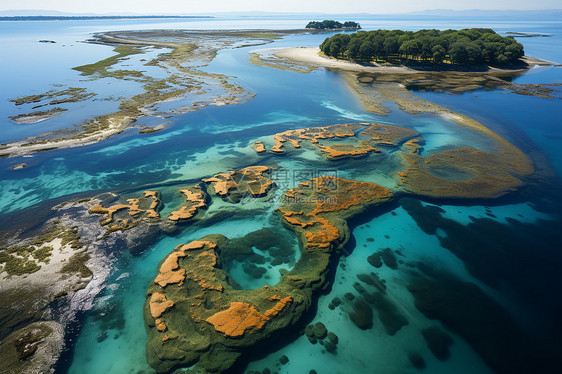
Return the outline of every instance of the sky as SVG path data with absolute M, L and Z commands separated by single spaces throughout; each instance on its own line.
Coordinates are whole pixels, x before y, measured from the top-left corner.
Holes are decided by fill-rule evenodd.
M 369 13 L 373 14 L 402 13 L 432 9 L 452 9 L 456 10 L 475 9 L 562 9 L 562 1 L 558 0 L 448 0 L 343 0 L 284 0 L 280 1 L 270 0 L 93 0 L 0 0 L 0 11 L 11 10 L 51 10 L 75 13 L 124 13 L 161 14 L 170 13 L 187 14 L 221 12 L 235 12 L 254 11 L 304 13 Z

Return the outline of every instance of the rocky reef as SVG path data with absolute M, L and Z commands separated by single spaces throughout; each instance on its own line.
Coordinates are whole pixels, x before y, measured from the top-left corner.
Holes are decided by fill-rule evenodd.
M 232 248 L 230 240 L 221 235 L 209 235 L 187 244 L 177 246 L 160 264 L 158 274 L 148 289 L 144 312 L 148 332 L 147 355 L 149 363 L 159 372 L 168 372 L 175 368 L 194 365 L 209 372 L 222 372 L 230 368 L 243 353 L 260 343 L 276 337 L 285 329 L 297 323 L 312 304 L 315 292 L 328 286 L 327 276 L 330 260 L 335 250 L 344 246 L 350 235 L 345 220 L 369 207 L 391 200 L 393 196 L 391 191 L 372 183 L 350 181 L 333 177 L 320 177 L 312 179 L 285 193 L 285 198 L 279 212 L 285 224 L 296 232 L 303 245 L 302 256 L 291 271 L 285 274 L 277 285 L 269 285 L 253 290 L 240 290 L 223 268 L 223 256 L 228 256 L 229 251 L 238 250 L 239 242 Z

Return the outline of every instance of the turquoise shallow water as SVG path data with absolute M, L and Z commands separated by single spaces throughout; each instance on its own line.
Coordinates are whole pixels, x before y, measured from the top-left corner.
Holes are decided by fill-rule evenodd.
M 319 373 L 395 373 L 416 372 L 407 357 L 408 352 L 420 353 L 427 365 L 425 373 L 493 373 L 481 354 L 482 343 L 471 337 L 453 317 L 430 318 L 420 311 L 408 287 L 419 278 L 430 274 L 438 280 L 442 273 L 453 274 L 455 280 L 475 285 L 484 295 L 498 303 L 525 333 L 556 345 L 557 341 L 544 331 L 561 332 L 560 323 L 550 319 L 562 305 L 556 273 L 547 264 L 559 264 L 562 257 L 556 250 L 560 237 L 559 194 L 550 184 L 533 184 L 518 195 L 487 202 L 448 201 L 443 204 L 433 201 L 422 202 L 421 208 L 439 209 L 441 219 L 432 233 L 427 227 L 430 223 L 416 220 L 401 201 L 353 224 L 353 239 L 335 269 L 333 288 L 319 297 L 316 313 L 307 317 L 310 322 L 321 321 L 340 338 L 335 356 L 319 344 L 311 345 L 306 336 L 281 338 L 281 343 L 266 353 L 242 363 L 242 371 L 269 368 L 282 373 L 307 372 L 313 368 Z M 486 150 L 490 145 L 483 139 L 441 118 L 428 115 L 411 115 L 395 109 L 386 117 L 366 112 L 336 73 L 320 69 L 307 75 L 250 65 L 247 53 L 258 48 L 318 45 L 326 35 L 289 36 L 270 45 L 221 51 L 205 71 L 234 75 L 239 84 L 257 94 L 255 98 L 244 104 L 206 109 L 173 117 L 171 126 L 154 134 L 139 136 L 134 128 L 95 145 L 10 159 L 0 159 L 0 213 L 14 212 L 51 199 L 77 193 L 142 190 L 145 185 L 165 192 L 166 213 L 179 201 L 173 189 L 225 170 L 271 161 L 289 170 L 330 168 L 342 177 L 368 181 L 394 187 L 383 158 L 362 159 L 369 167 L 349 168 L 344 164 L 328 164 L 312 152 L 303 152 L 292 157 L 276 158 L 259 157 L 247 146 L 255 140 L 289 129 L 358 121 L 376 121 L 414 128 L 423 134 L 425 154 L 444 146 L 470 145 Z M 55 82 L 85 87 L 107 95 L 117 95 L 125 86 L 111 81 L 85 82 L 69 68 L 111 56 L 111 48 L 81 43 L 91 32 L 122 29 L 179 28 L 290 28 L 302 26 L 303 20 L 238 20 L 222 19 L 183 22 L 110 21 L 86 23 L 0 23 L 0 44 L 9 48 L 14 58 L 0 60 L 0 78 L 6 83 L 0 91 L 2 142 L 68 126 L 77 120 L 113 110 L 114 102 L 91 101 L 61 116 L 59 120 L 19 128 L 6 119 L 17 111 L 8 98 L 49 90 Z M 260 206 L 252 218 L 234 216 L 210 227 L 191 227 L 174 237 L 165 237 L 138 256 L 123 254 L 94 310 L 84 317 L 84 325 L 59 372 L 82 373 L 128 373 L 151 372 L 145 357 L 146 336 L 142 315 L 147 285 L 155 276 L 158 263 L 177 245 L 217 232 L 234 239 L 272 224 L 271 207 Z M 526 152 L 549 161 L 558 173 L 562 172 L 560 101 L 508 94 L 502 90 L 472 92 L 454 96 L 429 92 L 417 93 L 423 98 L 475 118 L 514 142 Z M 499 31 L 535 31 L 555 34 L 550 38 L 521 38 L 528 55 L 562 62 L 561 24 L 550 22 L 518 22 L 358 19 L 365 28 L 492 27 Z M 409 322 L 394 335 L 387 335 L 378 310 L 374 310 L 373 327 L 367 330 L 357 329 L 348 316 L 355 306 L 343 296 L 350 291 L 358 298 L 357 275 L 373 272 L 386 281 L 387 299 Z M 432 355 L 420 331 L 436 324 L 454 338 L 449 359 L 442 361 Z M 261 279 L 251 279 L 237 264 L 230 271 L 242 287 L 250 289 L 279 281 L 279 267 L 272 266 Z M 546 68 L 516 78 L 522 83 L 562 82 L 561 68 Z M 386 264 L 379 268 L 372 267 L 367 260 L 372 253 L 389 247 L 402 262 L 394 270 Z M 24 161 L 30 166 L 13 172 L 7 167 Z M 333 311 L 329 306 L 335 296 L 345 301 Z M 36 43 L 40 39 L 55 39 L 56 45 Z M 488 322 L 492 312 L 481 315 L 477 322 Z M 129 82 L 126 88 L 132 94 L 139 88 Z M 6 72 L 25 70 L 25 78 Z M 532 287 L 533 299 L 520 295 Z M 290 358 L 287 365 L 278 363 L 283 354 Z M 139 64 L 134 58 L 126 63 Z M 363 285 L 371 293 L 376 289 Z

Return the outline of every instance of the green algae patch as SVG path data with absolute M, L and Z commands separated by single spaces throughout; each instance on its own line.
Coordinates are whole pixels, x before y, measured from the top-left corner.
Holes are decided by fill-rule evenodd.
M 69 259 L 63 266 L 59 272 L 62 273 L 71 273 L 71 274 L 75 273 L 80 274 L 81 278 L 87 278 L 93 276 L 92 272 L 86 265 L 87 261 L 90 260 L 90 255 L 85 252 L 77 252 L 69 258 Z
M 56 107 L 50 110 L 40 111 L 35 111 L 28 113 L 15 116 L 8 117 L 17 124 L 26 124 L 37 123 L 48 119 L 53 118 L 61 114 L 67 110 L 67 109 Z
M 0 269 L 9 276 L 17 276 L 34 273 L 41 269 L 41 263 L 46 264 L 48 263 L 54 249 L 51 243 L 59 238 L 61 247 L 69 244 L 72 249 L 82 248 L 83 244 L 78 240 L 80 239 L 76 228 L 67 229 L 61 228 L 57 228 L 30 240 L 24 242 L 24 244 L 9 245 L 5 244 L 0 247 L 0 265 L 4 265 Z
M 17 106 L 25 104 L 39 103 L 48 100 L 50 102 L 45 102 L 38 106 L 53 105 L 59 105 L 65 103 L 72 103 L 86 100 L 95 96 L 95 93 L 89 92 L 86 88 L 76 87 L 70 87 L 63 90 L 51 90 L 41 94 L 25 96 L 10 100 L 12 102 Z
M 53 322 L 36 322 L 16 331 L 4 339 L 0 344 L 0 359 L 2 363 L 3 372 L 17 374 L 45 372 L 49 369 L 48 356 L 56 355 L 58 349 L 54 347 L 53 343 L 57 342 L 62 344 L 62 336 Z
M 98 73 L 100 77 L 111 77 L 122 78 L 125 76 L 135 76 L 137 77 L 142 76 L 142 73 L 134 71 L 125 71 L 121 70 L 113 71 L 108 71 L 107 69 L 121 61 L 127 57 L 135 54 L 139 54 L 143 52 L 142 48 L 128 45 L 122 45 L 115 47 L 113 51 L 117 53 L 117 54 L 94 63 L 75 67 L 72 69 L 80 72 L 84 76 L 90 76 Z

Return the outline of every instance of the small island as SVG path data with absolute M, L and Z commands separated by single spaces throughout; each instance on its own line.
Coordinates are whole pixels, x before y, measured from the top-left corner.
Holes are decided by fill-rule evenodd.
M 513 36 L 503 37 L 490 28 L 472 28 L 459 30 L 450 30 L 423 29 L 416 32 L 397 30 L 388 30 L 362 31 L 352 34 L 338 34 L 328 38 L 320 45 L 320 49 L 325 55 L 341 59 L 356 60 L 367 62 L 373 61 L 394 64 L 401 64 L 408 62 L 473 66 L 485 65 L 502 66 L 516 64 L 524 54 L 523 46 Z
M 307 29 L 326 30 L 357 30 L 361 29 L 360 24 L 352 21 L 347 21 L 342 24 L 341 22 L 333 20 L 326 20 L 322 21 L 312 21 L 307 24 L 305 28 Z

